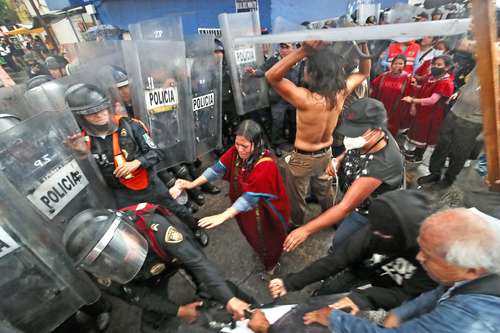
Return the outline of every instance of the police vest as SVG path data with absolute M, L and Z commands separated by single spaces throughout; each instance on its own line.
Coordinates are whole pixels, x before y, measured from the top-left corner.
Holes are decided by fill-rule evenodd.
M 112 133 L 112 150 L 115 167 L 115 169 L 120 165 L 128 161 L 132 161 L 136 159 L 139 147 L 134 138 L 133 130 L 130 124 L 128 123 L 129 119 L 127 117 L 117 116 L 112 119 L 113 121 L 119 124 L 117 131 Z M 149 175 L 147 169 L 140 167 L 138 169 L 128 175 L 119 178 L 120 183 L 127 188 L 133 190 L 145 190 L 149 185 Z M 91 136 L 86 136 L 89 147 L 91 147 Z M 136 121 L 147 130 L 140 121 L 131 119 L 130 121 Z M 85 131 L 83 131 L 83 135 L 85 136 Z
M 393 43 L 389 46 L 388 55 L 388 61 L 391 62 L 399 54 L 404 54 L 407 59 L 405 70 L 410 73 L 414 72 L 413 71 L 413 67 L 416 60 L 417 55 L 419 51 L 420 47 L 418 44 L 414 42 L 407 46 L 406 51 L 402 51 L 401 43 Z

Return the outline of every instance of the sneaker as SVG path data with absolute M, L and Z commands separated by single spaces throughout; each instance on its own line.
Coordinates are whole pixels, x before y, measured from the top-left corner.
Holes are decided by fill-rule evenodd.
M 438 182 L 440 179 L 440 175 L 432 174 L 428 174 L 430 175 L 423 176 L 418 178 L 417 181 L 418 185 L 423 185 L 427 184 L 434 183 Z

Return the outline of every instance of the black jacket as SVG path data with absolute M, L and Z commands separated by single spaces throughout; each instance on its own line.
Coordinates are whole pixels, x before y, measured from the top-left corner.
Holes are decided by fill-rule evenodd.
M 126 160 L 131 161 L 138 159 L 141 163 L 141 168 L 150 169 L 155 165 L 159 163 L 161 159 L 161 152 L 155 144 L 142 125 L 138 120 L 127 118 L 121 118 L 117 131 L 119 135 L 119 141 L 121 149 L 126 151 Z M 99 167 L 108 186 L 115 188 L 125 188 L 113 174 L 115 169 L 112 145 L 112 133 L 104 138 L 92 136 L 90 137 L 91 151 Z
M 311 283 L 322 280 L 335 275 L 346 268 L 361 264 L 373 258 L 375 254 L 382 255 L 383 259 L 373 265 L 372 269 L 377 273 L 367 277 L 373 286 L 367 289 L 352 291 L 349 297 L 362 309 L 384 308 L 389 309 L 436 286 L 416 259 L 418 248 L 417 239 L 420 223 L 431 214 L 428 201 L 422 193 L 415 191 L 392 191 L 384 194 L 375 199 L 370 210 L 369 219 L 370 223 L 350 236 L 343 246 L 334 253 L 318 260 L 299 272 L 287 275 L 284 279 L 285 287 L 288 291 L 299 290 Z M 372 232 L 376 230 L 384 229 L 385 227 L 400 235 L 388 242 L 384 242 Z
M 144 215 L 146 226 L 153 231 L 159 245 L 169 258 L 166 260 L 155 254 L 150 240 L 148 240 L 149 245 L 147 257 L 139 272 L 132 281 L 124 285 L 113 284 L 107 288 L 108 292 L 127 301 L 135 304 L 145 310 L 160 316 L 176 316 L 179 308 L 177 304 L 168 299 L 168 279 L 177 272 L 178 268 L 183 268 L 190 274 L 200 290 L 204 292 L 221 304 L 225 305 L 234 295 L 215 266 L 205 255 L 194 239 L 192 234 L 176 216 L 163 216 L 155 213 Z

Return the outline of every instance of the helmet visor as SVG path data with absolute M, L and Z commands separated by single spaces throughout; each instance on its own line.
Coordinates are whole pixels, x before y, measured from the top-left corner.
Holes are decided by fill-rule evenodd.
M 127 223 L 121 222 L 121 218 L 116 218 L 111 225 L 88 255 L 82 260 L 81 265 L 85 270 L 101 278 L 108 278 L 121 284 L 125 284 L 131 281 L 137 274 L 140 270 L 145 260 L 148 250 L 148 243 L 134 227 Z

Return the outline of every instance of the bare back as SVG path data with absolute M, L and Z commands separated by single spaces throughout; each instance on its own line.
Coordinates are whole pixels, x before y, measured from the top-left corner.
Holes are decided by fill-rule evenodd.
M 338 94 L 336 106 L 332 109 L 329 109 L 325 98 L 316 93 L 307 92 L 306 102 L 302 104 L 300 109 L 298 108 L 296 113 L 297 129 L 295 142 L 294 144 L 296 148 L 307 151 L 314 151 L 331 146 L 333 140 L 332 135 L 338 121 L 338 118 L 341 112 L 344 100 L 344 94 L 340 93 Z

